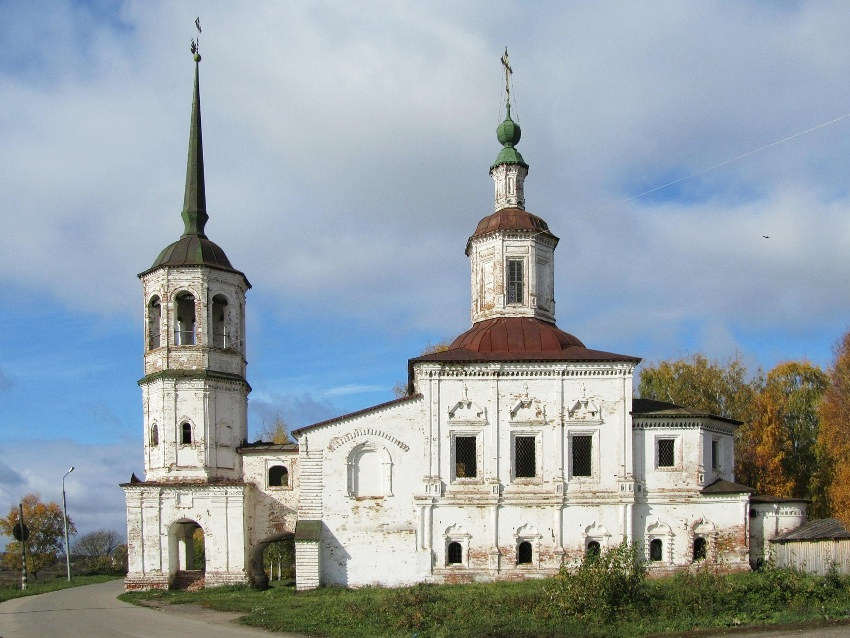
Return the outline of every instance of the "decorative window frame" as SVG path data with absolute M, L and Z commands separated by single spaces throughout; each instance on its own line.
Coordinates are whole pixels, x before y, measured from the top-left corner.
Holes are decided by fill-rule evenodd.
M 610 546 L 611 535 L 606 526 L 597 524 L 595 521 L 594 523 L 584 529 L 584 551 L 586 556 L 588 547 L 591 542 L 597 542 L 600 547 L 600 554 L 605 552 Z
M 678 434 L 656 434 L 653 440 L 654 470 L 662 472 L 675 472 L 682 471 L 683 465 L 682 457 L 683 453 L 682 446 L 682 437 Z M 663 440 L 669 440 L 673 441 L 673 466 L 659 466 L 659 442 Z
M 443 566 L 448 569 L 465 569 L 469 567 L 469 547 L 471 536 L 463 527 L 457 524 L 453 524 L 446 529 L 443 535 L 444 539 Z M 449 546 L 452 542 L 456 542 L 460 544 L 462 551 L 462 559 L 460 563 L 448 563 L 448 554 Z
M 671 527 L 665 523 L 658 521 L 647 526 L 644 538 L 645 548 L 645 556 L 646 560 L 650 565 L 655 564 L 669 565 L 673 564 L 674 535 Z M 650 558 L 650 545 L 653 540 L 660 540 L 662 543 L 662 561 L 652 561 Z
M 568 481 L 572 483 L 599 483 L 600 479 L 600 431 L 598 427 L 590 428 L 586 427 L 582 428 L 581 427 L 575 428 L 571 427 L 568 431 L 567 438 L 567 473 Z M 591 436 L 591 472 L 590 476 L 575 476 L 573 473 L 573 437 Z
M 196 447 L 199 443 L 199 438 L 197 435 L 197 429 L 195 424 L 192 419 L 184 416 L 178 420 L 177 443 L 180 448 L 189 448 Z M 183 428 L 184 424 L 189 424 L 191 439 L 189 443 L 183 443 Z
M 291 459 L 286 459 L 272 458 L 265 461 L 264 480 L 266 489 L 274 491 L 291 491 L 293 488 L 293 477 Z M 269 484 L 269 473 L 272 468 L 278 466 L 282 466 L 286 469 L 288 481 L 287 480 L 287 485 L 277 485 L 273 486 Z
M 529 305 L 530 283 L 530 273 L 528 256 L 524 254 L 507 253 L 504 258 L 503 283 L 504 289 L 503 299 L 505 307 L 520 307 Z M 517 262 L 521 264 L 522 271 L 521 276 L 521 281 L 522 289 L 519 301 L 509 301 L 509 289 L 510 263 Z
M 472 426 L 474 427 L 454 429 L 449 432 L 450 453 L 449 458 L 450 467 L 449 470 L 450 482 L 453 484 L 464 485 L 483 484 L 483 429 L 479 426 Z M 456 477 L 456 447 L 455 442 L 457 437 L 474 437 L 476 441 L 476 477 Z
M 694 563 L 694 547 L 696 538 L 700 537 L 705 539 L 706 543 L 706 555 L 705 562 L 716 562 L 717 558 L 717 547 L 718 533 L 715 524 L 703 518 L 698 518 L 688 526 L 688 554 L 689 562 Z
M 525 523 L 517 528 L 514 534 L 514 566 L 519 569 L 540 569 L 540 548 L 542 536 L 534 526 Z M 522 542 L 530 542 L 532 549 L 532 562 L 520 564 L 518 561 L 519 547 Z
M 512 484 L 523 485 L 535 485 L 542 484 L 543 480 L 543 435 L 542 431 L 528 428 L 523 429 L 515 429 L 510 432 L 510 479 Z M 535 449 L 535 475 L 532 477 L 516 477 L 516 437 L 529 437 L 534 439 Z
M 360 500 L 375 499 L 381 499 L 393 496 L 392 487 L 392 473 L 393 465 L 392 458 L 386 447 L 373 441 L 367 441 L 354 446 L 346 456 L 347 476 L 347 496 L 352 499 Z M 382 495 L 370 495 L 358 496 L 357 491 L 357 470 L 359 458 L 367 453 L 376 453 L 380 456 L 381 470 L 381 483 Z

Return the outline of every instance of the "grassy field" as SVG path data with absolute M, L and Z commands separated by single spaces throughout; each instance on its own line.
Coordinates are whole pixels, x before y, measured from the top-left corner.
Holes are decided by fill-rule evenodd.
M 19 575 L 13 583 L 7 581 L 0 585 L 0 602 L 23 596 L 34 595 L 68 588 L 105 582 L 120 577 L 112 575 L 74 576 L 71 582 L 68 582 L 64 574 L 60 576 L 46 578 L 42 575 L 37 581 L 30 579 L 26 590 L 21 592 Z
M 703 629 L 818 621 L 839 622 L 850 618 L 850 579 L 835 576 L 817 577 L 784 570 L 768 569 L 761 572 L 724 575 L 707 571 L 647 581 L 624 597 L 605 586 L 582 584 L 584 594 L 610 598 L 614 605 L 576 607 L 576 588 L 563 588 L 564 579 L 463 585 L 425 585 L 396 589 L 364 588 L 353 590 L 335 587 L 296 593 L 291 586 L 275 586 L 263 592 L 241 587 L 216 588 L 194 593 L 171 591 L 125 593 L 122 598 L 133 603 L 148 598 L 174 604 L 195 602 L 213 609 L 243 613 L 242 623 L 278 631 L 288 631 L 333 637 L 495 638 L 499 637 L 540 638 L 553 636 L 590 637 L 615 636 L 632 637 Z M 572 597 L 565 605 L 563 595 Z

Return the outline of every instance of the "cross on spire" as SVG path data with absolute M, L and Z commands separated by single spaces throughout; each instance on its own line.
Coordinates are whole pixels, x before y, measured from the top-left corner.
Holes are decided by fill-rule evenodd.
M 508 112 L 510 114 L 510 76 L 513 72 L 509 62 L 509 57 L 507 47 L 505 47 L 505 52 L 501 58 L 501 62 L 505 71 L 505 79 L 506 101 Z

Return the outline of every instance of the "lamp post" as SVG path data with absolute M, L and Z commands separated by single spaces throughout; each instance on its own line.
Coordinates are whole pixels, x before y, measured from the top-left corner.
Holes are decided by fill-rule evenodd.
M 71 582 L 70 560 L 68 531 L 67 510 L 66 503 L 65 482 L 65 478 L 75 469 L 72 465 L 63 477 L 62 482 L 63 511 L 64 533 L 64 539 L 66 559 L 67 581 Z

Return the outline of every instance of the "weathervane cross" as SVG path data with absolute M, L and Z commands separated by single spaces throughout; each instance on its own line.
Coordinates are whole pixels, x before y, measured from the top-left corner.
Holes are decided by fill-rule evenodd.
M 197 37 L 191 40 L 190 50 L 193 55 L 197 55 L 199 48 L 199 39 Z M 196 16 L 195 25 L 199 35 L 202 31 L 200 23 L 200 18 Z
M 505 85 L 507 100 L 508 109 L 509 108 L 510 102 L 510 91 L 509 80 L 510 76 L 513 72 L 509 62 L 509 57 L 507 47 L 505 47 L 505 52 L 501 58 L 501 62 L 505 70 Z

